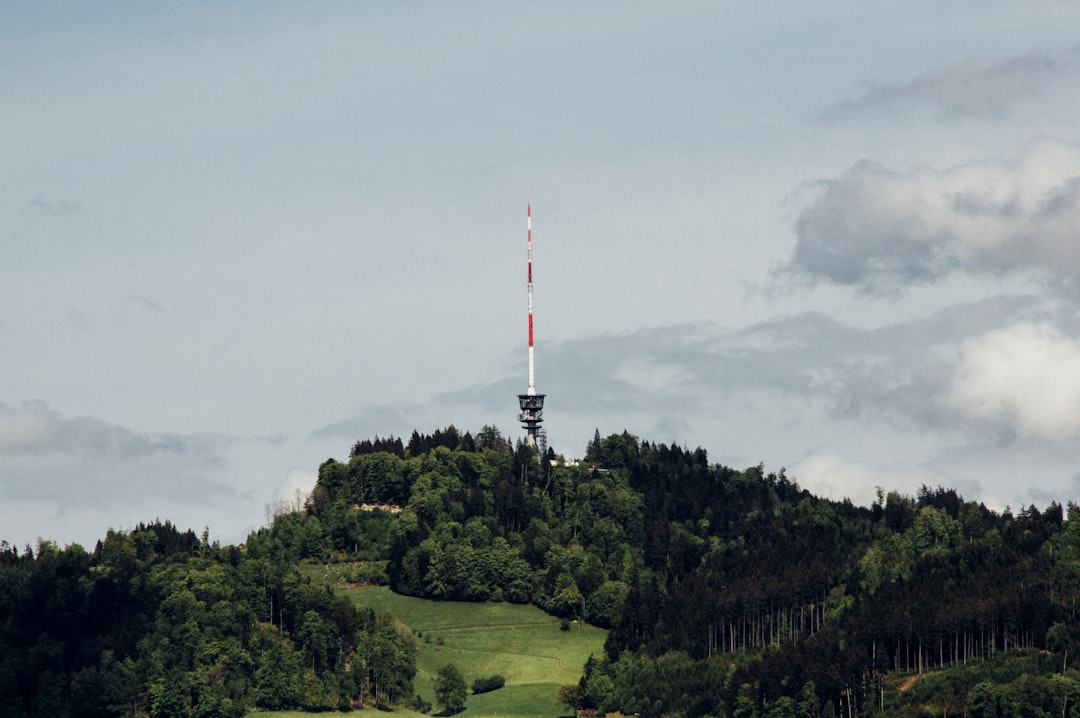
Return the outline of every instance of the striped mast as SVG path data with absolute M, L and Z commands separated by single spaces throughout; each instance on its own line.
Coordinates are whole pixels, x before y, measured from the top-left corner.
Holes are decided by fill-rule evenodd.
M 526 393 L 518 395 L 520 413 L 518 418 L 526 430 L 528 446 L 539 448 L 543 452 L 545 448 L 544 434 L 542 428 L 545 395 L 537 393 L 535 383 L 534 335 L 533 308 L 531 213 L 531 205 L 527 205 L 527 227 L 528 267 L 527 282 L 528 310 L 528 384 Z
M 533 291 L 532 268 L 531 218 L 531 205 L 527 205 L 527 225 L 528 269 L 527 280 L 528 314 L 528 382 L 527 395 L 532 396 L 536 395 L 535 382 L 534 349 Z

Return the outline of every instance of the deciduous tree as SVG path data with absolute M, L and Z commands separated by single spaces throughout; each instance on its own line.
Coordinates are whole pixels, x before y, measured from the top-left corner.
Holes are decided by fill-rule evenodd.
M 438 702 L 444 709 L 447 714 L 452 715 L 459 713 L 464 710 L 467 698 L 467 687 L 464 679 L 458 668 L 453 664 L 448 664 L 439 669 L 435 683 L 435 694 Z

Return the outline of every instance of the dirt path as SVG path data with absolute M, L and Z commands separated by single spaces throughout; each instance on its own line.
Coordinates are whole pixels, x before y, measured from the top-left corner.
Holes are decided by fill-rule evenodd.
M 919 680 L 921 676 L 917 675 L 913 675 L 903 681 L 897 688 L 898 692 L 903 692 L 909 689 Z

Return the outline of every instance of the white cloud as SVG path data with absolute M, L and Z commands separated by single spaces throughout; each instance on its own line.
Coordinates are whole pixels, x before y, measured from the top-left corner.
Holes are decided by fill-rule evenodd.
M 968 340 L 962 346 L 962 361 L 954 376 L 947 400 L 949 406 L 964 416 L 1002 426 L 1025 438 L 1060 440 L 1076 438 L 1080 431 L 1080 340 L 1062 335 L 1060 331 L 1048 323 L 1032 324 L 1020 323 Z
M 278 487 L 275 498 L 277 503 L 296 508 L 302 507 L 307 498 L 311 494 L 317 479 L 317 472 L 295 468 L 288 471 L 285 481 Z
M 852 462 L 829 452 L 813 453 L 800 462 L 791 473 L 801 486 L 818 496 L 835 500 L 850 499 L 857 505 L 870 505 L 876 500 L 876 487 L 881 487 L 887 491 L 895 490 L 912 495 L 921 485 L 935 486 L 941 483 L 941 476 L 919 468 L 909 470 L 887 469 L 868 466 Z
M 1080 146 L 1047 139 L 1032 144 L 1017 161 L 979 160 L 942 170 L 922 166 L 907 172 L 896 172 L 866 161 L 858 163 L 842 177 L 822 183 L 823 190 L 812 205 L 802 212 L 796 223 L 797 245 L 786 273 L 818 281 L 855 286 L 870 293 L 895 294 L 912 285 L 932 283 L 960 271 L 997 276 L 1027 270 L 1064 284 L 1080 284 Z

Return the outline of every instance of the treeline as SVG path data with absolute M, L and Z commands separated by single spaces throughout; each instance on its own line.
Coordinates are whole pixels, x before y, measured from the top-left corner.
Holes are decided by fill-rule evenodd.
M 125 532 L 112 531 L 89 552 L 76 544 L 62 549 L 47 541 L 21 554 L 9 546 L 0 552 L 0 715 L 96 718 L 100 716 L 240 717 L 252 709 L 347 709 L 367 702 L 414 703 L 415 645 L 410 634 L 388 617 L 356 609 L 348 600 L 303 577 L 267 533 L 256 535 L 243 547 L 222 547 L 166 523 L 156 522 Z
M 497 428 L 486 424 L 475 438 L 468 430 L 462 435 L 452 424 L 444 430 L 436 429 L 430 436 L 414 430 L 407 444 L 403 444 L 401 439 L 393 436 L 382 438 L 376 436 L 372 439 L 363 439 L 356 442 L 350 452 L 350 459 L 360 455 L 384 452 L 403 458 L 420 456 L 437 447 L 443 447 L 451 450 L 476 451 L 485 448 L 507 449 L 510 445 L 509 441 L 500 435 Z

